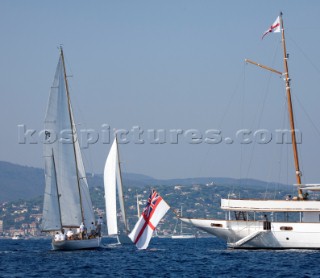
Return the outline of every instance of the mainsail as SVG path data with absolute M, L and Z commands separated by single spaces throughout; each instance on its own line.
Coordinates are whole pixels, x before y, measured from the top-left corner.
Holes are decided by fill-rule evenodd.
M 110 150 L 109 154 L 107 158 L 104 170 L 104 180 L 105 196 L 107 224 L 108 230 L 108 234 L 111 235 L 118 234 L 117 212 L 116 191 L 118 192 L 118 196 L 121 213 L 125 226 L 126 232 L 129 232 L 128 224 L 126 218 L 122 185 L 121 172 L 119 160 L 119 155 L 117 143 L 117 139 L 115 138 Z
M 43 218 L 43 231 L 58 230 L 64 227 L 79 227 L 82 221 L 88 227 L 94 221 L 94 217 L 91 200 L 82 159 L 73 116 L 69 95 L 62 49 L 50 94 L 49 101 L 45 118 L 45 134 L 46 140 L 44 145 L 44 149 L 46 181 Z

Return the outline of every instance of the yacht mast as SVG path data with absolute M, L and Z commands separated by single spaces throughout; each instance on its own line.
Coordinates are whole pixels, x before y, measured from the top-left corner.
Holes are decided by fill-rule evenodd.
M 287 59 L 288 61 L 288 56 L 286 50 L 286 45 L 285 41 L 284 28 L 282 16 L 282 11 L 280 14 L 280 24 L 282 37 L 282 41 L 284 60 L 284 72 L 286 87 L 287 102 L 288 106 L 289 117 L 291 132 L 292 144 L 294 157 L 295 169 L 296 180 L 298 185 L 298 195 L 299 199 L 303 199 L 303 196 L 302 191 L 300 186 L 301 184 L 301 173 L 299 165 L 299 160 L 296 139 L 295 127 L 294 120 L 292 102 L 291 97 L 290 82 L 288 66 Z
M 75 136 L 73 119 L 72 117 L 71 104 L 69 92 L 68 82 L 66 72 L 64 57 L 63 50 L 62 46 L 60 46 L 60 50 L 63 66 L 64 72 L 64 76 L 66 87 L 66 91 L 68 103 L 68 109 L 70 121 L 72 132 L 72 143 L 74 151 L 76 171 L 77 176 L 78 192 L 79 190 L 80 206 L 82 222 L 84 222 L 84 213 L 82 203 L 82 198 L 80 186 L 80 179 L 78 169 L 78 164 L 76 155 L 75 142 Z

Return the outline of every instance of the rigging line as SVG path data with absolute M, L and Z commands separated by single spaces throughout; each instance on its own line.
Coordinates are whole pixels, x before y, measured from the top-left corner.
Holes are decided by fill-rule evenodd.
M 239 85 L 240 85 L 242 80 L 243 80 L 243 69 L 240 75 L 239 73 L 238 80 L 231 96 L 229 99 L 226 109 L 224 109 L 224 112 L 218 125 L 218 130 L 222 131 L 221 130 L 221 127 L 230 109 L 231 103 L 232 103 L 235 96 L 238 91 Z M 198 171 L 198 176 L 201 176 L 201 172 L 203 171 L 204 167 L 206 161 L 208 161 L 208 157 L 211 152 L 213 148 L 211 146 L 205 154 L 204 157 L 201 162 L 202 163 L 198 163 L 199 167 L 197 173 Z M 210 146 L 216 144 L 207 144 Z
M 270 82 L 271 78 L 271 74 L 270 72 L 267 84 L 267 87 L 264 94 L 262 104 L 262 108 L 259 110 L 260 112 L 258 117 L 255 117 L 255 118 L 251 126 L 251 130 L 253 130 L 254 126 L 254 122 L 255 122 L 257 118 L 257 122 L 258 120 L 257 126 L 259 126 L 261 122 L 262 118 L 262 114 L 264 110 L 266 101 L 269 91 Z M 255 148 L 256 145 L 254 141 L 253 144 L 253 146 L 250 153 L 249 162 L 247 172 L 245 176 L 245 178 L 248 178 L 249 174 L 253 159 L 253 155 Z
M 274 186 L 273 190 L 273 198 L 276 199 L 277 191 L 279 194 L 279 187 L 281 174 L 282 162 L 282 156 L 283 144 L 276 144 L 276 146 L 273 150 L 274 152 L 273 154 L 274 160 L 271 161 L 276 161 L 276 163 L 270 163 L 269 161 L 269 169 L 268 180 L 271 180 L 272 174 L 277 172 L 278 179 L 273 182 Z M 284 97 L 283 107 L 282 109 L 283 113 L 282 120 L 281 128 L 284 129 L 285 124 L 286 120 L 286 110 L 287 104 L 285 96 Z M 270 183 L 268 183 L 267 186 L 265 194 L 267 196 Z M 274 170 L 272 166 L 276 166 Z M 277 147 L 277 145 L 281 145 Z M 280 147 L 280 151 L 278 150 Z M 272 193 L 271 191 L 270 194 Z
M 320 138 L 320 131 L 317 127 L 309 114 L 302 104 L 302 103 L 298 97 L 294 94 L 293 95 L 294 99 L 297 100 L 298 103 L 302 110 L 306 115 L 308 119 L 309 120 L 316 131 L 316 132 L 319 136 Z
M 281 145 L 277 147 L 279 148 L 275 148 L 275 152 L 274 156 L 276 157 L 277 153 L 278 155 L 278 156 L 276 160 L 277 162 L 275 165 L 276 169 L 273 171 L 277 172 L 276 171 L 278 168 L 277 177 L 278 175 L 276 182 L 275 180 L 274 189 L 273 195 L 274 193 L 274 198 L 275 200 L 277 196 L 277 192 L 279 195 L 279 188 L 281 179 L 282 165 L 283 148 L 283 144 L 275 144 L 277 145 Z M 284 97 L 283 107 L 282 109 L 283 113 L 282 118 L 282 122 L 281 126 L 283 130 L 286 122 L 286 114 L 287 116 L 286 109 L 287 105 L 286 102 L 286 98 Z M 277 150 L 280 148 L 280 151 Z
M 241 114 L 241 128 L 245 127 L 244 126 L 244 117 L 245 119 L 244 107 L 246 92 L 246 70 L 245 72 L 247 62 L 244 62 L 243 67 L 244 65 L 244 73 L 243 82 L 242 87 L 243 85 L 242 91 L 243 89 L 241 108 L 242 113 Z M 239 172 L 240 178 L 240 186 L 244 185 L 243 184 L 242 175 L 243 153 L 243 148 L 244 148 L 243 144 L 240 144 L 240 174 Z
M 304 113 L 308 119 L 314 129 L 316 134 L 320 137 L 320 131 L 318 127 L 316 125 L 312 119 L 312 118 L 305 108 L 304 107 L 302 103 L 296 94 L 293 94 L 293 96 L 296 101 L 299 105 L 300 108 Z M 306 173 L 304 172 L 303 165 L 304 165 L 303 161 L 303 157 L 301 157 L 302 173 L 304 173 L 305 178 L 306 180 Z M 299 144 L 298 146 L 300 157 L 304 153 L 301 151 L 302 147 L 302 144 Z
M 304 156 L 302 151 L 302 147 L 301 144 L 298 144 L 297 148 L 298 148 L 300 159 L 301 163 L 300 161 L 300 169 L 302 174 L 303 172 L 304 180 L 307 180 L 306 176 L 307 177 L 306 171 L 305 173 L 304 168 Z
M 289 156 L 291 159 L 291 149 L 290 144 L 284 144 L 285 146 L 284 151 L 286 152 L 284 153 L 285 159 L 285 164 L 286 168 L 285 177 L 285 184 L 289 185 Z M 285 113 L 285 122 L 289 123 L 289 114 L 287 113 Z M 288 100 L 286 96 L 285 98 L 285 106 L 289 105 L 288 104 Z M 296 190 L 292 187 L 292 195 L 296 194 Z M 285 128 L 285 125 L 284 126 Z
M 297 144 L 297 148 L 299 153 L 300 161 L 300 169 L 303 174 L 303 175 L 306 180 L 306 174 L 304 170 L 304 157 L 302 149 L 302 144 Z M 294 99 L 297 101 L 300 106 L 302 110 L 307 116 L 312 125 L 316 130 L 319 136 L 319 131 L 316 126 L 312 120 L 312 119 L 305 109 L 304 108 L 301 102 L 295 94 L 293 94 Z M 296 123 L 300 122 L 299 121 L 299 119 L 296 119 Z M 299 126 L 298 124 L 295 126 Z
M 92 175 L 94 172 L 94 168 L 92 156 L 92 152 L 90 151 L 89 150 L 90 145 L 89 143 L 88 150 L 89 151 L 83 151 L 83 148 L 81 148 L 80 140 L 81 140 L 82 139 L 77 136 L 77 140 L 79 140 L 80 149 L 82 150 L 82 159 L 86 161 L 86 165 L 90 164 L 88 165 L 90 166 L 84 168 L 87 169 L 89 168 Z M 81 122 L 77 124 L 75 122 L 75 126 L 80 125 L 81 125 L 87 130 L 89 130 L 86 123 L 86 119 L 84 115 L 83 111 L 80 106 L 78 100 L 78 98 L 75 98 L 73 102 L 75 105 L 77 109 L 76 110 L 78 117 L 76 118 L 81 118 Z M 73 92 L 72 84 L 69 83 L 69 92 Z M 75 91 L 81 91 L 79 90 L 75 89 L 77 90 Z M 72 104 L 71 107 L 73 106 Z
M 241 79 L 239 78 L 238 84 L 237 84 L 231 99 L 230 100 L 228 104 L 228 111 L 231 104 L 231 103 L 236 93 L 239 89 L 238 89 L 240 86 L 240 81 L 242 85 L 242 89 L 241 106 L 241 111 L 242 111 L 240 119 L 240 125 L 242 128 L 244 121 L 244 103 L 245 95 L 246 89 L 245 91 L 246 85 L 246 62 L 244 62 L 242 72 L 243 74 Z M 241 144 L 240 149 L 240 161 L 239 172 L 240 186 L 242 186 L 243 185 L 242 174 L 243 150 L 243 146 Z M 235 184 L 233 183 L 231 192 L 228 193 L 234 193 L 235 191 Z M 226 111 L 221 120 L 220 126 L 222 126 L 222 122 L 224 119 L 227 113 L 227 111 Z
M 257 118 L 258 124 L 257 122 L 258 126 L 259 126 L 261 122 L 263 113 L 264 110 L 267 97 L 268 96 L 270 92 L 269 88 L 272 74 L 270 71 L 265 91 L 263 98 L 262 104 L 262 108 L 258 107 L 256 114 L 256 115 L 259 114 L 259 116 L 258 117 L 254 117 L 254 119 L 251 126 L 251 130 L 253 130 L 255 121 L 256 121 Z M 249 164 L 245 178 L 248 178 L 252 163 L 253 159 L 253 154 L 255 149 L 255 145 L 256 145 L 253 141 L 253 147 L 252 147 L 249 159 Z M 275 48 L 274 53 L 272 65 L 272 67 L 275 63 L 275 59 L 276 61 L 277 54 L 280 48 L 280 44 L 277 44 Z
M 67 73 L 68 71 L 69 75 L 67 75 L 67 78 L 73 77 L 73 73 L 72 69 L 71 64 L 70 65 L 67 57 L 64 57 L 65 65 L 66 65 L 68 69 Z M 70 89 L 70 85 L 69 83 L 69 87 Z
M 88 154 L 89 158 L 87 157 L 87 153 L 81 146 L 81 137 L 79 136 L 77 124 L 79 126 L 83 125 L 86 130 L 88 130 L 88 129 L 84 120 L 83 123 L 77 123 L 79 124 L 74 123 L 74 128 L 76 135 L 76 140 L 78 140 L 80 150 L 82 150 L 81 154 L 82 158 L 84 164 L 83 166 L 85 171 L 84 176 L 85 174 L 84 178 L 87 178 L 87 174 L 86 170 L 88 168 L 84 166 L 89 164 L 90 172 L 93 173 L 93 168 L 91 152 L 89 150 L 89 145 L 88 148 Z M 76 100 L 77 111 L 81 111 L 80 112 L 79 116 L 83 119 L 84 119 L 84 117 L 81 109 Z M 70 104 L 72 110 L 73 112 L 72 104 Z M 86 162 L 85 164 L 84 162 L 85 160 Z
M 305 58 L 314 68 L 319 74 L 320 72 L 320 70 L 315 64 L 309 56 L 307 56 L 307 55 L 298 44 L 294 39 L 286 34 L 287 38 L 288 36 L 290 40 L 294 43 L 297 48 L 302 54 Z
M 286 184 L 289 184 L 289 156 L 291 157 L 289 149 L 289 145 L 287 145 L 286 152 L 286 157 L 287 155 L 286 160 Z
M 244 60 L 243 64 L 243 68 L 242 73 L 243 71 L 243 76 L 241 80 L 242 82 L 242 86 L 241 93 L 242 91 L 241 98 L 241 108 L 240 127 L 242 128 L 244 124 L 244 119 L 245 115 L 244 110 L 244 104 L 246 88 L 246 66 L 247 64 Z M 244 147 L 241 143 L 240 146 L 240 154 L 239 161 L 240 159 L 239 172 L 239 186 L 241 187 L 243 184 L 242 174 L 243 170 L 242 168 L 243 160 L 243 149 Z M 231 189 L 231 191 L 229 191 L 229 194 L 231 194 L 235 193 L 235 185 L 233 182 Z M 235 90 L 233 95 L 232 98 L 231 100 L 230 98 L 229 107 L 233 99 L 237 90 Z M 240 85 L 240 79 L 239 81 L 239 85 L 237 85 L 237 89 Z
M 63 69 L 65 91 L 67 99 L 68 110 L 70 123 L 72 130 L 72 135 L 73 143 L 72 143 L 75 162 L 75 168 L 79 193 L 80 203 L 80 209 L 81 213 L 82 221 L 84 221 L 84 215 L 82 203 L 82 198 L 80 188 L 79 173 L 78 158 L 76 150 L 75 141 L 75 139 L 76 131 L 73 117 L 71 104 L 69 91 L 68 82 L 65 65 L 63 50 L 61 46 L 61 58 Z
M 286 161 L 285 162 L 285 166 L 284 183 L 285 185 L 289 185 L 289 168 L 292 169 L 293 166 L 289 167 L 289 162 L 291 161 L 291 157 L 292 153 L 291 154 L 291 149 L 290 145 L 292 145 L 292 141 L 291 144 L 288 144 L 284 142 L 281 144 L 282 148 L 281 147 L 283 153 Z M 284 130 L 288 128 L 289 127 L 284 124 L 289 122 L 289 115 L 285 110 L 284 116 L 285 116 L 283 125 L 282 126 Z M 290 186 L 292 196 L 296 194 L 296 191 L 294 187 Z M 288 100 L 285 96 L 285 106 L 288 106 Z M 291 141 L 291 136 L 290 139 Z
M 89 164 L 90 171 L 92 175 L 94 171 L 94 165 L 93 165 L 92 153 L 90 151 L 88 151 L 88 156 L 86 155 L 87 154 L 87 152 L 82 152 L 82 158 L 86 161 L 86 165 L 88 165 Z M 79 118 L 81 118 L 83 120 L 84 124 L 83 125 L 87 129 L 86 122 L 85 120 L 84 114 L 78 102 L 78 98 L 75 98 L 73 99 L 73 102 L 75 105 L 77 109 L 76 109 L 78 115 L 79 115 Z M 65 63 L 68 68 L 68 73 L 71 73 L 69 75 L 67 75 L 67 79 L 69 81 L 70 77 L 74 77 L 71 65 L 69 64 L 68 58 L 64 57 Z M 69 93 L 73 94 L 74 91 L 79 92 L 80 90 L 79 89 L 75 88 L 75 90 L 73 89 L 73 84 L 68 81 Z M 77 140 L 79 140 L 80 149 L 83 149 L 81 148 L 80 139 L 77 134 Z M 80 125 L 75 123 L 75 129 L 77 125 Z M 87 167 L 84 167 L 85 169 L 87 169 Z M 72 105 L 71 105 L 71 108 L 72 108 Z M 85 173 L 85 175 L 88 173 Z M 88 147 L 89 150 L 89 147 Z
M 259 114 L 259 117 L 254 117 L 254 119 L 258 119 L 258 126 L 260 125 L 265 106 L 266 100 L 270 91 L 269 89 L 271 81 L 271 76 L 272 78 L 273 74 L 272 72 L 269 72 L 269 74 L 266 86 L 265 91 L 263 98 L 262 105 L 261 103 L 262 108 L 258 107 L 256 114 Z M 280 48 L 280 44 L 277 44 L 275 48 L 272 63 L 272 68 L 275 63 L 278 53 L 278 52 Z M 254 127 L 254 120 L 251 127 L 252 130 Z M 258 113 L 259 112 L 261 113 Z
M 227 105 L 226 109 L 225 109 L 218 126 L 219 130 L 220 130 L 223 123 L 230 109 L 231 103 L 232 103 L 235 96 L 239 89 L 240 84 L 241 80 L 243 83 L 245 79 L 245 71 L 244 73 L 245 66 L 238 78 L 238 82 L 237 82 L 233 92 L 227 104 Z
M 278 186 L 277 190 L 279 190 L 279 185 L 281 180 L 282 166 L 282 161 L 283 155 L 284 155 L 288 153 L 288 147 L 286 147 L 285 149 L 284 144 L 280 144 L 280 159 L 279 163 L 278 180 Z M 282 125 L 280 126 L 284 129 L 285 128 L 285 124 L 287 121 L 287 117 L 288 115 L 286 110 L 287 104 L 287 99 L 284 95 L 283 110 Z M 286 166 L 287 171 L 286 172 L 286 176 L 288 177 L 287 173 L 288 169 L 288 163 L 286 163 L 287 168 Z M 285 161 L 287 161 L 286 159 Z

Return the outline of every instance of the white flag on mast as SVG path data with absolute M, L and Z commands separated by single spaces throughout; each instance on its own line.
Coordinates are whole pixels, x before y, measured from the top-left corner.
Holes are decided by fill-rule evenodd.
M 160 221 L 170 208 L 170 207 L 154 189 L 149 196 L 148 202 L 143 212 L 131 233 L 130 232 L 129 237 L 132 241 L 137 247 L 139 249 L 146 249 L 148 246 L 152 236 L 153 232 Z
M 274 23 L 271 25 L 269 29 L 265 31 L 262 37 L 262 39 L 269 33 L 273 33 L 271 32 L 277 33 L 281 31 L 280 28 L 280 16 L 278 16 Z

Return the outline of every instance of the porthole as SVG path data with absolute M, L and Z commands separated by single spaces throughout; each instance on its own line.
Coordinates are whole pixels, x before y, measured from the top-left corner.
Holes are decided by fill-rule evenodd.
M 222 224 L 215 223 L 211 223 L 211 226 L 214 227 L 223 227 Z

